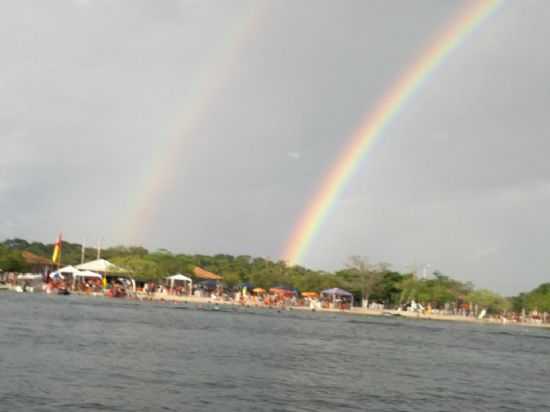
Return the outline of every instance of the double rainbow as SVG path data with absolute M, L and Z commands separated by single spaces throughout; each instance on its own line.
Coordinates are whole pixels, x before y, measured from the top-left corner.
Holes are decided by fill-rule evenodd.
M 426 79 L 454 49 L 458 47 L 500 4 L 501 0 L 482 0 L 469 5 L 453 19 L 443 32 L 437 36 L 415 61 L 391 87 L 376 105 L 374 110 L 368 114 L 321 182 L 320 188 L 299 219 L 286 243 L 282 256 L 291 265 L 299 263 L 309 248 L 313 239 L 318 232 L 339 195 L 359 165 L 375 138 L 381 135 L 385 127 L 398 113 L 406 102 L 418 89 Z

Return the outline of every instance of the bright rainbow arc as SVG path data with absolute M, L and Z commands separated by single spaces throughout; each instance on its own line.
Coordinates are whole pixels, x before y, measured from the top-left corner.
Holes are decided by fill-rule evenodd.
M 319 189 L 313 199 L 309 204 L 295 226 L 290 237 L 287 241 L 282 255 L 289 265 L 297 264 L 303 257 L 327 216 L 329 211 L 376 137 L 380 135 L 388 124 L 398 113 L 406 102 L 421 85 L 426 78 L 438 67 L 447 56 L 497 8 L 502 0 L 485 0 L 468 7 L 452 20 L 449 28 L 439 35 L 436 39 L 404 73 L 383 96 L 376 105 L 374 110 L 368 114 L 361 125 L 322 181 Z

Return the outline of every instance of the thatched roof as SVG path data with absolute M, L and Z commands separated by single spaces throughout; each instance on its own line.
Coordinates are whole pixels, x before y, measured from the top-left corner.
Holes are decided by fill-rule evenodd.
M 209 272 L 197 266 L 193 269 L 193 272 L 194 276 L 201 279 L 216 280 L 222 280 L 223 278 L 222 276 Z
M 44 257 L 36 255 L 28 251 L 22 251 L 22 256 L 25 262 L 30 265 L 53 265 L 52 261 Z

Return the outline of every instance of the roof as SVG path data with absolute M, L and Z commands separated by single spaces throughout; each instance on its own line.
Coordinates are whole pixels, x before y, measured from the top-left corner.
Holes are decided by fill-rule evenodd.
M 333 288 L 331 289 L 327 289 L 322 291 L 321 294 L 323 295 L 342 296 L 349 296 L 349 297 L 353 296 L 352 293 L 349 292 L 339 288 Z
M 119 267 L 104 259 L 98 259 L 78 265 L 77 264 L 77 269 L 82 270 L 86 270 L 95 272 L 108 273 L 125 273 L 130 272 L 123 268 Z
M 193 275 L 198 278 L 202 279 L 213 280 L 221 280 L 224 278 L 221 276 L 205 270 L 197 266 L 193 269 Z
M 84 271 L 75 272 L 74 275 L 75 277 L 92 278 L 96 278 L 100 279 L 103 277 L 99 274 L 91 271 L 86 270 Z
M 52 261 L 44 257 L 40 256 L 39 256 L 28 251 L 23 251 L 22 254 L 23 259 L 24 259 L 27 264 L 36 265 L 52 265 Z
M 57 270 L 56 272 L 63 273 L 72 273 L 79 272 L 79 270 L 74 267 L 70 265 L 68 266 L 67 266 Z

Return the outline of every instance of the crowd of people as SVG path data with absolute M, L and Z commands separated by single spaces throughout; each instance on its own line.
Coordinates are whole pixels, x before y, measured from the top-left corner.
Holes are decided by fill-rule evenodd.
M 242 285 L 232 288 L 224 287 L 223 283 L 216 281 L 205 281 L 196 283 L 142 282 L 136 285 L 132 278 L 113 277 L 108 280 L 102 276 L 73 278 L 69 276 L 63 277 L 35 274 L 0 273 L 0 283 L 20 292 L 35 292 L 42 291 L 49 294 L 67 294 L 72 293 L 94 295 L 103 295 L 107 297 L 168 300 L 190 297 L 206 299 L 212 302 L 227 303 L 250 306 L 275 307 L 283 308 L 302 307 L 312 309 L 351 310 L 354 306 L 352 294 L 337 288 L 321 292 L 303 292 L 282 286 L 269 289 L 255 288 L 251 285 Z M 451 303 L 439 308 L 432 308 L 430 303 L 424 305 L 413 300 L 395 308 L 386 308 L 382 302 L 363 300 L 355 310 L 370 313 L 375 312 L 384 313 L 391 312 L 395 314 L 410 313 L 422 316 L 448 317 L 470 319 L 486 319 L 503 323 L 540 324 L 550 323 L 550 315 L 546 312 L 533 311 L 528 314 L 524 309 L 521 313 L 488 314 L 486 309 L 465 302 L 459 305 Z

